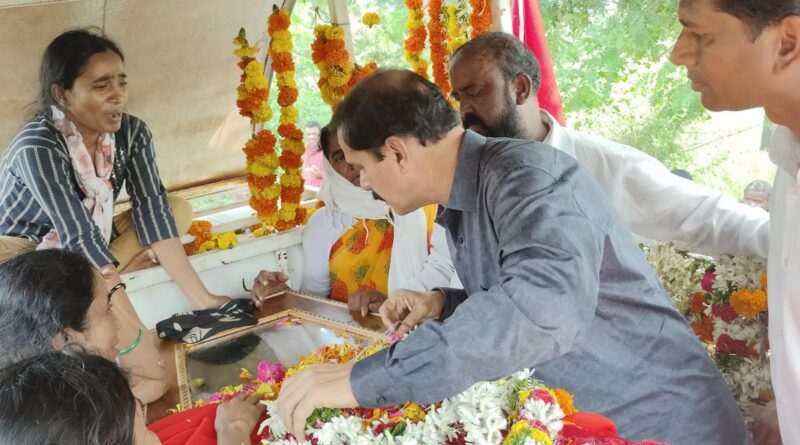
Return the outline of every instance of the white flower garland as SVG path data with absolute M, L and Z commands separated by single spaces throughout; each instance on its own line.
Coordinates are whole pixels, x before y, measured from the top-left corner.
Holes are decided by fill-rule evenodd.
M 741 256 L 721 255 L 714 260 L 716 279 L 713 286 L 714 290 L 725 292 L 731 289 L 757 288 L 761 287 L 760 280 L 762 274 L 766 268 L 766 260 L 755 256 Z
M 532 371 L 527 369 L 516 373 L 506 379 L 493 382 L 480 382 L 455 397 L 443 401 L 440 406 L 427 412 L 424 421 L 416 423 L 406 420 L 403 435 L 393 436 L 386 430 L 377 436 L 371 429 L 362 430 L 362 419 L 357 417 L 337 416 L 318 427 L 307 427 L 306 433 L 311 434 L 320 445 L 415 445 L 444 443 L 460 434 L 454 425 L 461 423 L 467 444 L 494 445 L 503 442 L 503 432 L 510 427 L 509 416 L 513 414 L 511 406 L 515 384 L 532 380 Z M 539 422 L 547 428 L 551 440 L 555 440 L 563 426 L 562 421 L 564 414 L 558 404 L 546 403 L 540 400 L 528 399 L 519 411 L 519 417 Z M 266 428 L 270 428 L 270 439 L 263 440 L 261 444 L 282 445 L 298 445 L 299 441 L 285 438 L 287 431 L 280 418 L 276 401 L 263 401 L 269 416 L 260 426 L 259 435 Z
M 692 293 L 700 289 L 698 278 L 694 276 L 692 268 L 695 264 L 695 260 L 677 250 L 672 243 L 656 243 L 645 246 L 644 250 L 648 260 L 655 270 L 662 284 L 677 310 L 682 314 L 686 313 L 688 309 L 689 299 Z
M 706 300 L 706 307 L 702 314 L 713 319 L 714 323 L 712 345 L 716 346 L 721 335 L 727 335 L 733 340 L 745 342 L 762 356 L 766 353 L 764 349 L 767 332 L 763 318 L 748 318 L 738 317 L 730 322 L 726 322 L 720 317 L 713 315 L 712 303 L 718 298 L 727 299 L 731 292 L 740 289 L 761 289 L 761 276 L 766 268 L 766 260 L 753 256 L 742 256 L 720 255 L 706 265 L 701 265 L 689 255 L 680 254 L 670 243 L 657 243 L 644 248 L 647 257 L 678 310 L 689 317 L 691 322 L 696 315 L 689 314 L 687 306 L 693 292 L 702 291 L 698 279 L 703 276 L 703 272 L 696 270 L 699 264 L 703 269 L 713 263 L 715 278 L 712 285 L 714 297 Z M 710 352 L 720 366 L 723 375 L 747 421 L 753 422 L 760 406 L 754 402 L 770 391 L 771 387 L 769 364 L 767 359 L 744 358 L 721 361 L 712 348 Z

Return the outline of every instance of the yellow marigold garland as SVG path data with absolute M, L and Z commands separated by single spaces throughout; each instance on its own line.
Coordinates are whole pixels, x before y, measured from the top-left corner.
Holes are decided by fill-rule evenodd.
M 334 110 L 343 99 L 345 94 L 341 88 L 348 84 L 352 75 L 354 67 L 349 59 L 349 55 L 344 42 L 344 30 L 341 26 L 333 24 L 316 25 L 314 31 L 315 39 L 312 43 L 312 59 L 320 72 L 320 77 L 318 84 L 323 100 Z
M 312 43 L 312 59 L 320 71 L 320 77 L 318 84 L 324 102 L 331 106 L 333 112 L 344 97 L 360 79 L 377 69 L 377 65 L 373 60 L 364 65 L 354 65 L 350 60 L 350 56 L 344 44 L 344 29 L 338 25 L 328 25 L 324 24 L 315 26 L 315 39 Z
M 470 0 L 471 11 L 470 16 L 471 34 L 471 38 L 474 38 L 491 30 L 492 23 L 491 8 L 490 0 Z
M 442 0 L 429 0 L 428 6 L 429 20 L 428 26 L 432 69 L 434 82 L 442 91 L 446 98 L 451 90 L 447 70 L 447 30 L 442 22 Z
M 281 108 L 279 131 L 281 152 L 279 164 L 283 171 L 280 181 L 281 208 L 273 225 L 279 231 L 286 230 L 305 223 L 307 215 L 305 208 L 300 205 L 300 200 L 304 187 L 304 180 L 302 174 L 302 156 L 305 150 L 303 142 L 303 133 L 296 125 L 298 112 L 294 104 L 299 96 L 295 78 L 295 68 L 291 51 L 293 47 L 292 36 L 289 30 L 290 18 L 288 11 L 274 6 L 273 12 L 268 21 L 268 30 L 271 40 L 269 52 L 276 75 L 278 91 L 278 102 Z
M 531 425 L 531 423 L 526 420 L 521 420 L 514 423 L 510 429 L 508 434 L 504 440 L 502 445 L 523 444 L 531 443 L 537 445 L 552 445 L 552 441 L 547 433 L 538 428 Z
M 767 311 L 768 307 L 768 300 L 767 295 L 764 290 L 758 289 L 754 290 L 748 289 L 741 289 L 732 293 L 730 297 L 729 303 L 735 312 L 741 316 L 747 318 L 752 318 L 763 312 Z
M 422 0 L 404 0 L 409 12 L 409 18 L 407 24 L 408 32 L 408 36 L 404 43 L 404 50 L 405 58 L 410 64 L 413 70 L 421 76 L 427 79 L 428 75 L 427 71 L 428 65 L 427 61 L 421 56 L 424 49 L 427 35 L 424 20 L 424 11 L 422 8 Z
M 184 251 L 188 256 L 213 250 L 222 250 L 232 248 L 238 244 L 238 238 L 235 232 L 227 232 L 219 234 L 212 233 L 212 225 L 210 222 L 201 220 L 194 220 L 190 227 L 188 233 L 196 238 L 191 242 L 183 245 Z
M 237 90 L 237 105 L 241 115 L 249 118 L 254 132 L 244 146 L 248 184 L 251 194 L 250 205 L 256 212 L 260 220 L 272 225 L 277 221 L 277 204 L 281 188 L 276 187 L 275 169 L 279 163 L 275 147 L 276 140 L 271 131 L 263 129 L 255 133 L 256 126 L 270 120 L 273 114 L 267 102 L 268 92 L 268 85 L 264 72 L 264 66 L 253 57 L 259 49 L 250 46 L 243 27 L 233 42 L 237 46 L 233 54 L 240 58 L 238 65 L 242 70 L 240 84 Z
M 373 12 L 368 12 L 363 15 L 362 19 L 362 23 L 370 28 L 374 26 L 379 25 L 381 21 L 380 17 L 377 13 Z
M 463 30 L 464 28 L 459 19 L 458 10 L 455 5 L 449 5 L 446 10 L 447 20 L 447 35 L 448 39 L 447 44 L 447 51 L 450 56 L 468 40 Z

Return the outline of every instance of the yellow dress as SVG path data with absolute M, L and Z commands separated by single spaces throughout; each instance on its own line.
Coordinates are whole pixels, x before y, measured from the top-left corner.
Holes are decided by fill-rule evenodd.
M 350 294 L 362 291 L 378 291 L 386 295 L 388 294 L 388 280 L 391 256 L 394 239 L 394 227 L 387 219 L 373 220 L 359 220 L 340 237 L 334 244 L 330 252 L 331 298 L 338 301 L 346 302 Z M 431 205 L 424 208 L 426 216 L 427 229 L 428 251 L 430 251 L 430 242 L 437 206 Z

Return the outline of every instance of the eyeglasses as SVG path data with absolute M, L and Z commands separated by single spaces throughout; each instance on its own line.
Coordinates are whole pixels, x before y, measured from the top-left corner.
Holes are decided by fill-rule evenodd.
M 124 282 L 120 282 L 113 286 L 109 291 L 107 295 L 108 295 L 108 300 L 110 301 L 114 293 L 121 288 L 122 289 L 126 289 L 127 287 L 125 283 Z

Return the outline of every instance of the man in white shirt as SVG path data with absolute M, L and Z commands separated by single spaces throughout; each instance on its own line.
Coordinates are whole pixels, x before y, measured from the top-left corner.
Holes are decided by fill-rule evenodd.
M 636 149 L 601 138 L 562 127 L 549 113 L 539 109 L 537 95 L 540 79 L 538 62 L 528 48 L 514 36 L 503 33 L 487 33 L 469 41 L 451 57 L 449 72 L 454 98 L 459 101 L 459 112 L 464 126 L 488 137 L 506 137 L 544 142 L 576 158 L 579 165 L 588 171 L 599 184 L 617 212 L 636 235 L 652 240 L 674 241 L 689 247 L 696 252 L 709 254 L 728 253 L 766 256 L 769 242 L 769 216 L 739 203 L 731 196 L 711 190 L 673 174 L 656 159 Z
M 704 106 L 712 111 L 735 110 L 764 107 L 767 117 L 778 125 L 771 142 L 770 157 L 778 167 L 775 186 L 770 198 L 771 232 L 768 267 L 770 356 L 772 380 L 775 391 L 780 433 L 784 444 L 800 444 L 800 185 L 800 88 L 800 0 L 681 0 L 677 14 L 683 28 L 671 55 L 672 62 L 686 67 L 693 89 L 699 92 Z M 762 445 L 782 443 L 773 422 L 775 413 L 767 411 L 755 433 L 756 442 Z

